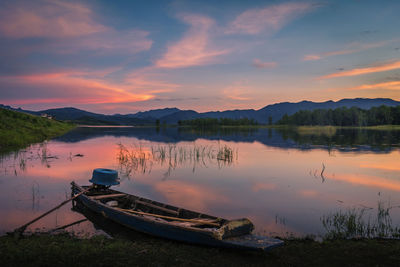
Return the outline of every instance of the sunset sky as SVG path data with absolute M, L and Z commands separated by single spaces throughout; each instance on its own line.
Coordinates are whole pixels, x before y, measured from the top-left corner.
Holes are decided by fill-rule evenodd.
M 387 97 L 400 101 L 400 1 L 335 1 L 331 0 L 311 1 L 87 1 L 3 1 L 0 5 L 0 104 L 34 110 L 70 106 L 104 114 L 129 113 L 157 108 L 172 107 L 202 111 L 251 108 L 258 109 L 277 102 L 320 101 L 359 97 Z

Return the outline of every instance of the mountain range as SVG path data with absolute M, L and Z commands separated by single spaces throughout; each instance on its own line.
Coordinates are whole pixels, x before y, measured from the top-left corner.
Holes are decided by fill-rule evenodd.
M 59 120 L 71 121 L 80 124 L 90 124 L 99 125 L 103 124 L 112 125 L 139 125 L 154 124 L 157 119 L 160 123 L 175 124 L 180 120 L 187 120 L 199 118 L 224 118 L 237 119 L 244 118 L 253 119 L 262 125 L 268 122 L 270 116 L 273 122 L 278 121 L 284 114 L 291 115 L 300 110 L 333 109 L 343 107 L 356 107 L 364 109 L 383 105 L 390 106 L 399 106 L 400 102 L 387 98 L 376 98 L 372 99 L 366 98 L 355 98 L 353 99 L 344 99 L 337 101 L 316 102 L 308 101 L 303 101 L 295 103 L 284 102 L 268 105 L 258 110 L 250 109 L 239 110 L 213 111 L 200 113 L 193 110 L 181 110 L 177 108 L 170 108 L 158 109 L 124 115 L 120 114 L 108 115 L 90 112 L 71 107 L 59 108 L 36 111 L 17 109 L 8 106 L 0 105 L 0 107 L 37 115 L 47 114 Z

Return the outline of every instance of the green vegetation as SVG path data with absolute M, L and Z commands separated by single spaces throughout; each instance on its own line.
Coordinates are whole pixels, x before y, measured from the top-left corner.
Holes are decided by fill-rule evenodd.
M 322 125 L 345 126 L 356 126 L 360 127 L 365 126 L 388 125 L 400 125 L 400 106 L 394 107 L 382 106 L 378 107 L 374 107 L 368 110 L 357 108 L 356 107 L 348 108 L 344 107 L 335 109 L 319 109 L 311 111 L 307 110 L 301 110 L 290 116 L 285 115 L 276 123 L 283 125 Z
M 348 127 L 326 126 L 278 126 L 274 129 L 281 135 L 284 140 L 291 139 L 299 145 L 309 146 L 309 145 L 333 147 L 356 147 L 367 146 L 376 148 L 381 150 L 390 149 L 394 147 L 399 147 L 400 133 L 399 128 L 386 126 L 382 127 L 378 126 L 372 127 Z
M 377 212 L 374 220 L 372 220 L 370 216 L 367 219 L 366 212 L 367 210 L 371 210 L 371 208 L 350 209 L 346 211 L 339 211 L 322 217 L 321 220 L 326 232 L 325 238 L 330 239 L 366 238 L 400 238 L 400 228 L 392 225 L 392 220 L 390 214 L 390 210 L 396 207 L 391 207 L 388 203 L 386 206 L 384 202 L 378 202 Z
M 221 249 L 190 245 L 141 235 L 138 235 L 131 241 L 119 237 L 114 239 L 107 239 L 103 237 L 94 237 L 90 239 L 79 239 L 64 235 L 34 235 L 18 240 L 10 236 L 0 237 L 0 256 L 2 266 L 137 266 L 284 266 L 397 266 L 400 261 L 400 240 L 343 240 L 325 241 L 321 243 L 306 239 L 298 240 L 286 240 L 285 245 L 267 252 L 253 252 L 228 249 Z
M 73 128 L 74 125 L 49 119 L 23 113 L 0 108 L 0 151 L 1 153 L 25 147 L 29 144 L 39 142 L 62 134 Z
M 251 126 L 258 125 L 258 124 L 255 120 L 246 118 L 236 119 L 222 118 L 216 119 L 218 118 L 197 118 L 199 119 L 188 120 L 178 121 L 178 125 L 183 126 L 192 126 L 192 127 L 204 129 L 209 128 L 215 128 L 221 126 Z

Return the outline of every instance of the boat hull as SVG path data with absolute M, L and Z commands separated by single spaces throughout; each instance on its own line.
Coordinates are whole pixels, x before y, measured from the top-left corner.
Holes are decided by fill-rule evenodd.
M 211 233 L 206 233 L 203 231 L 198 231 L 190 230 L 184 227 L 177 227 L 173 225 L 147 220 L 141 216 L 137 216 L 118 210 L 92 199 L 82 193 L 76 200 L 95 213 L 100 214 L 104 217 L 128 228 L 144 233 L 159 237 L 193 244 L 197 244 L 218 247 L 235 248 L 255 250 L 267 250 L 282 245 L 283 241 L 277 239 L 249 234 L 237 237 L 226 238 L 221 240 L 217 239 Z M 73 187 L 74 194 L 81 192 L 77 187 Z

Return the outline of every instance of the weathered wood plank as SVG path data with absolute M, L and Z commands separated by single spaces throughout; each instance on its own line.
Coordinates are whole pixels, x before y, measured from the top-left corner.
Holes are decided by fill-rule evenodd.
M 146 215 L 159 218 L 168 219 L 168 220 L 183 221 L 196 223 L 200 223 L 205 225 L 209 225 L 217 227 L 220 227 L 220 224 L 203 220 L 193 219 L 187 219 L 175 217 L 161 215 L 149 213 L 139 211 L 129 210 L 131 209 L 114 208 L 122 211 L 140 215 Z
M 161 207 L 157 205 L 142 201 L 138 200 L 134 201 L 139 204 L 143 205 L 160 210 L 171 214 L 178 215 L 179 213 L 177 211 L 162 207 Z

